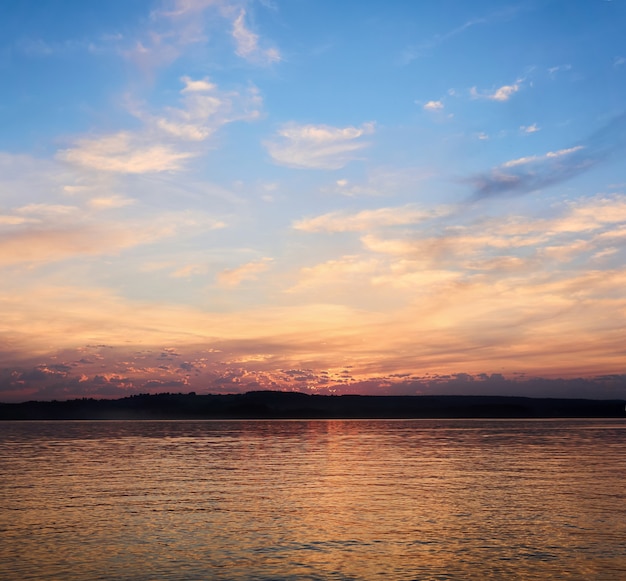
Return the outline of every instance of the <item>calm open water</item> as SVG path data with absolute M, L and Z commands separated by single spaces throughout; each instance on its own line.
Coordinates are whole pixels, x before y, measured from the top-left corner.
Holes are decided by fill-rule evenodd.
M 0 579 L 118 580 L 449 579 L 626 579 L 626 422 L 619 420 L 506 420 L 324 421 L 291 421 L 0 422 Z

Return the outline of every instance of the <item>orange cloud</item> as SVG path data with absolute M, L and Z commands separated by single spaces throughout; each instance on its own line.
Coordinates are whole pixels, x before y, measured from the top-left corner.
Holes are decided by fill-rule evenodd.
M 224 270 L 217 275 L 217 279 L 218 285 L 226 287 L 234 287 L 240 285 L 243 281 L 256 280 L 259 274 L 269 269 L 273 259 L 268 257 L 266 257 L 261 260 L 247 263 L 236 268 Z

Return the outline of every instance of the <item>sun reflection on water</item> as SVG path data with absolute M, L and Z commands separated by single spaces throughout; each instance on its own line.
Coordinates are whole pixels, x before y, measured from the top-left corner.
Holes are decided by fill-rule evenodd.
M 0 577 L 9 579 L 267 579 L 475 579 L 615 578 L 626 577 L 626 513 L 622 481 L 626 475 L 626 424 L 618 421 L 354 421 L 119 422 L 4 423 L 0 426 L 1 506 Z

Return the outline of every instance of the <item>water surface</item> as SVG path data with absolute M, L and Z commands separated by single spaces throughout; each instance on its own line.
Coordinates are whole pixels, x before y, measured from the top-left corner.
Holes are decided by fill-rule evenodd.
M 619 420 L 416 420 L 286 421 L 0 422 L 0 578 L 84 580 L 100 579 L 141 580 L 172 579 L 204 580 L 363 579 L 626 579 L 626 422 Z

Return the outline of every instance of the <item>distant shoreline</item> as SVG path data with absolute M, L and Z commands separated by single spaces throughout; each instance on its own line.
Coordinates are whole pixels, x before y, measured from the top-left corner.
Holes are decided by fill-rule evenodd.
M 217 395 L 175 394 L 169 393 L 136 395 L 118 399 L 78 399 L 62 401 L 33 401 L 18 403 L 0 403 L 0 420 L 115 420 L 238 419 L 422 419 L 595 418 L 626 418 L 626 400 L 601 400 L 507 396 L 416 395 L 412 396 L 311 395 L 299 392 L 255 391 L 242 394 Z

